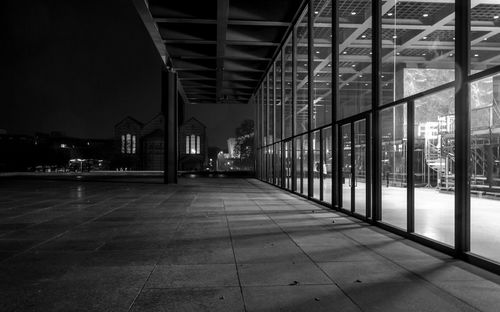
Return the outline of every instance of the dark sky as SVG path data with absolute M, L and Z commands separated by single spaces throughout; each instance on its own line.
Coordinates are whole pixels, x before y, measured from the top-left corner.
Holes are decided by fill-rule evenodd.
M 83 0 L 77 1 L 51 0 L 3 0 L 0 11 L 2 38 L 1 101 L 0 128 L 16 134 L 32 134 L 37 131 L 43 132 L 60 131 L 70 136 L 97 138 L 109 138 L 113 136 L 113 125 L 128 115 L 146 123 L 160 111 L 160 82 L 161 60 L 131 1 L 127 0 Z M 226 138 L 232 136 L 236 127 L 246 118 L 253 118 L 253 108 L 249 105 L 239 105 L 230 107 L 226 105 L 187 105 L 186 117 L 194 116 L 207 125 L 209 144 L 225 147 Z

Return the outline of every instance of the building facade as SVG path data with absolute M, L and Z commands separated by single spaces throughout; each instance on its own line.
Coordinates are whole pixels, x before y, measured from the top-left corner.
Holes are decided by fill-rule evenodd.
M 131 117 L 127 117 L 115 125 L 115 159 L 114 166 L 119 169 L 128 170 L 137 170 L 160 171 L 164 170 L 164 127 L 165 119 L 161 113 L 145 124 Z M 185 122 L 180 126 L 178 142 L 179 150 L 179 170 L 202 170 L 206 167 L 207 159 L 206 126 L 193 117 Z
M 257 110 L 258 177 L 262 180 L 385 228 L 438 249 L 485 266 L 500 268 L 499 240 L 500 196 L 500 2 L 484 0 L 470 1 L 374 1 L 367 0 L 349 1 L 307 0 L 281 44 L 253 97 Z
M 179 170 L 192 170 L 196 171 L 203 170 L 208 166 L 207 152 L 208 148 L 207 145 L 206 126 L 195 118 L 190 118 L 179 127 L 179 137 L 178 141 L 179 145 Z

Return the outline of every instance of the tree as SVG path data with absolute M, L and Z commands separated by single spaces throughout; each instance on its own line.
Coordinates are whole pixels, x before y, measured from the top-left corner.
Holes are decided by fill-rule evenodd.
M 254 159 L 254 121 L 249 119 L 245 119 L 238 128 L 237 126 L 235 133 L 236 137 L 235 154 L 239 156 L 239 160 L 238 162 L 241 167 L 252 168 Z

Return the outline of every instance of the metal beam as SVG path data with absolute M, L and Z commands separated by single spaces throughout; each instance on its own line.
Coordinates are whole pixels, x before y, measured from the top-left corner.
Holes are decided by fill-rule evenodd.
M 217 99 L 223 98 L 222 88 L 223 90 L 224 70 L 224 62 L 225 48 L 227 27 L 229 10 L 229 0 L 217 0 L 217 50 L 216 54 L 217 58 L 216 65 L 216 95 Z

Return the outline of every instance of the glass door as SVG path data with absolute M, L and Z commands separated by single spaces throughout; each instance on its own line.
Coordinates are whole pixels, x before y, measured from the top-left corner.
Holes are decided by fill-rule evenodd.
M 342 208 L 361 215 L 366 216 L 369 207 L 368 203 L 369 195 L 369 181 L 368 176 L 369 172 L 368 159 L 368 150 L 367 119 L 364 118 L 341 125 L 340 130 L 340 134 L 339 147 L 342 152 L 340 156 L 341 172 L 340 180 L 341 190 L 341 200 Z

